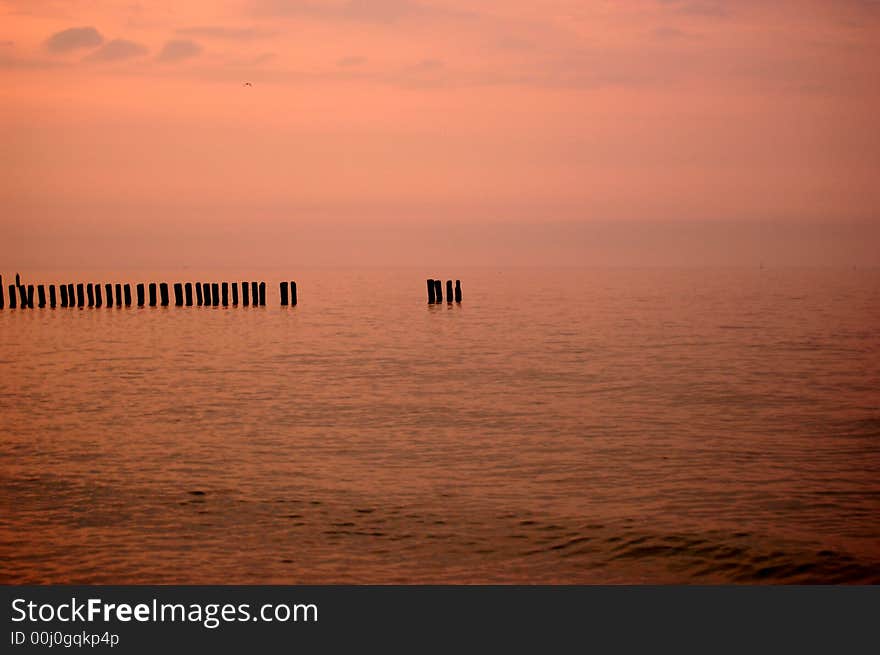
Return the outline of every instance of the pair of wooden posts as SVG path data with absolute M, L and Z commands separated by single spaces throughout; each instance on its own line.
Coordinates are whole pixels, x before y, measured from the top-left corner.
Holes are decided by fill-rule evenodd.
M 441 280 L 429 279 L 427 281 L 428 304 L 443 303 L 443 296 Z M 460 279 L 455 281 L 455 286 L 453 292 L 453 282 L 450 280 L 446 280 L 446 291 L 447 303 L 453 303 L 453 296 L 456 303 L 460 303 L 462 299 Z

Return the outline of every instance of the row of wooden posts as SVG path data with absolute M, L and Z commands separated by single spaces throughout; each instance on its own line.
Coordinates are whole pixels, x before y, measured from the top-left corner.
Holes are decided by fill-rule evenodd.
M 443 296 L 441 280 L 427 279 L 428 304 L 443 303 Z M 446 280 L 446 297 L 448 303 L 453 303 L 453 296 L 456 303 L 461 303 L 462 296 L 460 280 L 456 280 L 454 289 L 452 280 Z
M 114 305 L 114 285 L 109 283 L 103 285 L 90 283 L 60 284 L 56 295 L 56 285 L 36 285 L 37 307 L 56 307 L 60 301 L 60 307 L 101 307 Z M 174 306 L 229 306 L 231 293 L 231 305 L 239 305 L 239 283 L 178 283 L 173 283 Z M 137 306 L 144 307 L 148 296 L 149 306 L 168 306 L 170 302 L 168 283 L 135 284 Z M 241 305 L 266 306 L 266 282 L 241 282 Z M 34 308 L 34 285 L 23 285 L 17 281 L 17 285 L 9 285 L 9 308 Z M 297 291 L 296 282 L 279 282 L 281 306 L 297 305 Z M 116 283 L 115 288 L 115 306 L 132 306 L 132 285 Z M 0 275 L 0 309 L 5 308 L 4 287 Z

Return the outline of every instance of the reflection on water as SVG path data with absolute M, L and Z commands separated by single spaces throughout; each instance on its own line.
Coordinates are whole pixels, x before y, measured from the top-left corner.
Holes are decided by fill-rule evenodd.
M 426 305 L 425 280 L 436 271 L 297 271 L 299 306 L 279 308 L 277 279 L 290 279 L 292 272 L 260 272 L 271 292 L 267 307 L 0 310 L 0 582 L 720 582 L 880 582 L 880 271 L 764 271 L 455 271 L 464 289 L 463 305 Z M 188 270 L 146 280 L 119 273 L 89 274 L 94 281 L 115 282 L 258 279 L 250 275 Z M 46 283 L 83 279 L 70 272 L 23 276 Z

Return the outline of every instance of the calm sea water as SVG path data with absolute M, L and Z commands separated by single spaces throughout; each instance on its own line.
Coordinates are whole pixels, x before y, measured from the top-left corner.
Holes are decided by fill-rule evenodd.
M 278 272 L 165 271 L 160 274 L 24 272 L 28 282 L 114 282 L 266 279 L 269 305 L 259 308 L 36 309 L 0 311 L 0 582 L 162 583 L 497 582 L 880 582 L 880 270 L 813 271 L 769 270 L 616 270 L 298 271 L 300 303 L 295 309 L 278 307 Z M 424 279 L 459 275 L 464 289 L 464 304 L 427 306 Z

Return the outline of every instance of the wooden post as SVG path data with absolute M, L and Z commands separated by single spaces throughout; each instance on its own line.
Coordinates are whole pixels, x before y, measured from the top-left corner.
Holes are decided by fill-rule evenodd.
M 167 282 L 163 282 L 159 285 L 161 304 L 161 306 L 167 307 L 169 304 L 169 290 Z
M 27 285 L 27 306 L 32 309 L 34 308 L 34 285 Z
M 130 284 L 126 283 L 123 288 L 124 290 L 124 294 L 125 306 L 130 307 L 132 303 L 131 288 Z
M 222 304 L 224 307 L 229 305 L 229 286 L 228 282 L 223 282 L 221 286 Z
M 67 284 L 68 296 L 68 307 L 73 308 L 76 303 L 76 298 L 75 294 L 74 285 L 71 283 Z
M 86 289 L 88 298 L 88 307 L 94 307 L 94 289 L 92 283 L 87 283 Z
M 196 282 L 194 285 L 196 293 L 197 306 L 202 306 L 203 304 L 202 288 L 200 283 Z
M 236 282 L 231 283 L 232 297 L 232 304 L 236 307 L 238 304 L 239 297 L 238 290 L 238 283 Z
M 136 285 L 137 303 L 138 307 L 143 307 L 145 303 L 144 302 L 144 294 L 145 288 L 144 283 L 139 283 Z
M 442 288 L 442 284 L 440 280 L 434 280 L 435 294 L 435 299 L 437 303 L 442 303 L 443 299 Z
M 61 307 L 64 308 L 68 307 L 68 298 L 67 287 L 64 283 L 59 286 L 60 293 Z
M 211 306 L 210 284 L 206 282 L 202 284 L 202 292 L 204 300 L 204 306 Z
M 56 288 L 54 284 L 49 286 L 49 298 L 50 308 L 55 308 L 57 303 Z M 0 286 L 0 290 L 2 290 L 2 286 Z
M 460 280 L 455 280 L 455 287 L 454 294 L 456 303 L 461 303 L 462 298 L 462 294 Z
M 435 303 L 435 294 L 434 279 L 427 279 L 427 283 L 428 303 L 431 304 Z
M 5 288 L 3 287 L 2 276 L 1 274 L 0 276 L 0 309 L 3 309 L 5 306 Z
M 122 286 L 120 282 L 115 285 L 116 289 L 116 306 L 121 308 L 122 302 Z
M 249 286 L 247 282 L 242 282 L 242 302 L 243 306 L 249 306 Z
M 451 280 L 446 280 L 446 295 L 447 303 L 453 303 L 453 285 Z
M 219 294 L 219 283 L 211 283 L 211 290 L 212 306 L 218 306 L 220 301 Z
M 265 307 L 266 301 L 266 282 L 259 282 L 259 291 L 260 305 Z
M 280 303 L 283 307 L 288 305 L 288 294 L 289 286 L 287 281 L 283 281 L 279 283 L 280 297 Z
M 105 283 L 105 287 L 107 302 L 107 307 L 112 309 L 113 303 L 113 285 L 109 283 Z
M 37 288 L 38 300 L 38 308 L 44 308 L 46 304 L 46 298 L 45 289 L 44 285 L 40 284 Z
M 258 283 L 255 281 L 251 281 L 251 292 L 252 306 L 257 306 L 258 304 L 259 293 L 258 288 Z
M 98 308 L 102 307 L 103 304 L 102 299 L 102 293 L 101 286 L 98 282 L 94 285 L 95 299 L 95 307 Z
M 297 286 L 295 281 L 290 281 L 290 302 L 291 306 L 296 306 L 298 301 L 297 298 Z
M 155 307 L 157 303 L 157 290 L 156 283 L 149 283 L 149 304 L 151 307 Z
M 185 297 L 185 306 L 189 307 L 193 306 L 193 294 L 192 285 L 189 281 L 184 285 Z
M 183 306 L 183 287 L 182 283 L 175 283 L 174 286 L 175 306 Z
M 79 283 L 76 285 L 77 299 L 77 308 L 83 308 L 85 304 L 85 286 L 83 283 Z
M 9 305 L 10 309 L 16 309 L 16 291 L 14 285 L 9 285 Z

